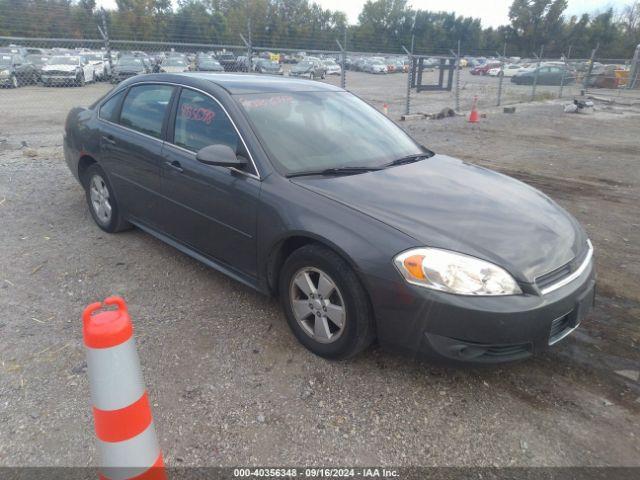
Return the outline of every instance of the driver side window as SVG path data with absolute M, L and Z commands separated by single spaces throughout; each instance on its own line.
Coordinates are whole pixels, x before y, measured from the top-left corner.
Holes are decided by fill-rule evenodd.
M 174 135 L 174 144 L 191 151 L 195 152 L 209 145 L 220 144 L 229 146 L 237 153 L 242 153 L 239 149 L 241 143 L 235 129 L 224 111 L 216 102 L 206 95 L 184 88 L 181 93 L 176 112 Z

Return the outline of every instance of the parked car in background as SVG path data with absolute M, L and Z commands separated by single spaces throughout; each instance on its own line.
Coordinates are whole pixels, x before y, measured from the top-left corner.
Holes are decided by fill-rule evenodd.
M 39 79 L 38 69 L 24 57 L 18 54 L 6 53 L 0 53 L 0 85 L 5 87 L 16 88 L 20 86 L 36 84 Z
M 319 78 L 324 79 L 326 74 L 325 68 L 324 68 L 319 60 L 314 60 L 309 57 L 304 60 L 293 66 L 289 72 L 289 75 L 293 77 L 305 77 L 310 79 L 314 79 Z
M 342 71 L 341 67 L 335 60 L 331 59 L 327 59 L 322 62 L 322 63 L 326 73 L 326 75 L 341 75 Z
M 232 52 L 224 51 L 226 52 L 221 52 L 216 55 L 216 58 L 221 65 L 225 71 L 229 71 L 232 72 L 237 71 L 237 63 L 236 56 Z
M 208 55 L 198 55 L 195 60 L 195 71 L 221 72 L 225 70 L 224 69 L 218 60 Z
M 111 79 L 112 83 L 118 83 L 133 76 L 146 73 L 150 73 L 150 70 L 147 64 L 140 58 L 133 56 L 121 56 L 114 65 Z
M 523 70 L 523 67 L 517 64 L 508 64 L 503 67 L 499 67 L 493 68 L 488 71 L 488 76 L 497 76 L 512 77 L 519 72 Z
M 92 66 L 93 64 L 96 74 L 97 80 L 106 80 L 110 78 L 111 74 L 111 69 L 106 53 L 100 52 L 88 52 L 83 55 Z
M 16 55 L 22 58 L 26 57 L 29 53 L 28 49 L 27 48 L 15 45 L 9 45 L 11 46 L 4 47 L 0 47 L 0 54 L 9 54 Z
M 387 74 L 387 66 L 383 60 L 375 58 L 370 58 L 365 61 L 361 70 L 368 73 L 377 74 Z
M 470 73 L 473 75 L 487 75 L 489 71 L 496 68 L 500 68 L 501 65 L 500 62 L 487 62 L 483 64 L 470 69 Z
M 623 82 L 627 83 L 625 77 L 628 77 L 628 70 L 626 75 L 617 75 L 616 72 L 623 72 L 625 68 L 614 65 L 594 65 L 594 66 L 590 74 L 585 77 L 585 85 L 588 87 L 602 88 L 617 89 Z
M 574 70 L 564 67 L 552 65 L 551 66 L 543 65 L 539 67 L 524 69 L 515 74 L 511 79 L 511 82 L 520 85 L 532 85 L 535 80 L 538 85 L 548 85 L 553 86 L 562 84 L 570 84 L 575 83 L 576 75 Z
M 247 56 L 238 56 L 235 60 L 233 67 L 229 66 L 230 67 L 225 67 L 225 71 L 242 72 L 246 73 L 250 71 L 253 63 L 256 59 L 251 62 Z
M 37 54 L 31 54 L 27 55 L 26 60 L 33 65 L 36 70 L 37 74 L 38 81 L 41 81 L 42 68 L 48 61 L 50 57 L 44 53 L 39 53 Z
M 135 226 L 230 277 L 267 295 L 278 296 L 289 326 L 300 343 L 317 355 L 335 360 L 353 357 L 377 340 L 383 346 L 457 362 L 494 363 L 520 360 L 543 352 L 572 333 L 591 312 L 595 298 L 595 270 L 592 245 L 584 229 L 573 216 L 541 192 L 507 175 L 426 149 L 375 108 L 346 91 L 325 83 L 259 75 L 156 74 L 128 80 L 87 108 L 72 108 L 65 121 L 64 156 L 71 173 L 84 188 L 88 211 L 99 228 L 111 234 Z M 106 238 L 93 248 L 105 248 Z M 121 249 L 127 238 L 115 241 Z
M 253 68 L 255 72 L 264 74 L 283 75 L 283 68 L 281 64 L 275 61 L 268 59 L 260 58 L 255 61 Z
M 57 55 L 50 58 L 46 65 L 42 67 L 41 79 L 43 86 L 64 85 L 84 86 L 86 82 L 95 82 L 97 77 L 94 66 L 88 61 L 86 57 L 78 55 L 67 55 L 63 56 Z
M 190 64 L 186 56 L 168 56 L 165 60 L 159 67 L 159 72 L 172 73 L 179 73 L 189 71 Z

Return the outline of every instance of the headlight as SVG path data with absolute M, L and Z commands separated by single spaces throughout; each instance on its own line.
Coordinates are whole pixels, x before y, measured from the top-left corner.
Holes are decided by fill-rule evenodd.
M 418 248 L 401 253 L 395 257 L 394 264 L 408 283 L 454 294 L 493 296 L 522 294 L 521 289 L 510 274 L 498 266 L 471 256 L 440 249 L 430 248 Z
M 0 75 L 3 76 L 9 76 L 9 70 L 0 70 Z

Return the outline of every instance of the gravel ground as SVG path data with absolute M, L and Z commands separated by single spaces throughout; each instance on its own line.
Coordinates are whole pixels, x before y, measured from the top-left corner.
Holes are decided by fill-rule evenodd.
M 374 347 L 352 361 L 333 364 L 305 351 L 290 333 L 277 303 L 248 289 L 137 230 L 111 236 L 96 228 L 86 208 L 82 191 L 63 163 L 61 141 L 64 118 L 71 105 L 87 104 L 110 87 L 99 84 L 82 88 L 52 89 L 32 87 L 0 93 L 0 204 L 0 466 L 91 465 L 95 463 L 94 439 L 79 316 L 85 305 L 115 293 L 126 297 L 134 320 L 138 347 L 166 462 L 173 466 L 247 465 L 395 465 L 516 466 L 640 465 L 640 353 L 640 288 L 640 170 L 638 166 L 639 112 L 610 106 L 591 115 L 566 115 L 557 101 L 520 106 L 513 116 L 486 109 L 487 118 L 474 127 L 460 117 L 437 121 L 411 121 L 404 126 L 424 143 L 439 151 L 503 171 L 544 190 L 580 219 L 596 247 L 599 287 L 596 310 L 577 332 L 547 354 L 523 363 L 497 367 L 454 369 L 418 362 Z M 382 83 L 368 98 L 378 105 L 389 90 Z M 420 94 L 427 104 L 438 108 L 451 100 Z M 351 86 L 364 96 L 373 86 L 359 83 L 353 73 Z M 403 110 L 402 94 L 391 105 L 392 113 Z M 402 82 L 403 76 L 389 76 L 384 82 Z

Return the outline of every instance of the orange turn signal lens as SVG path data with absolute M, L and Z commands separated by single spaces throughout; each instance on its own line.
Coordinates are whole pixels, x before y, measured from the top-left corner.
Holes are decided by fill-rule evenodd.
M 413 255 L 404 259 L 403 264 L 405 268 L 415 279 L 423 280 L 427 279 L 425 275 L 422 268 L 422 263 L 425 257 L 422 255 Z

